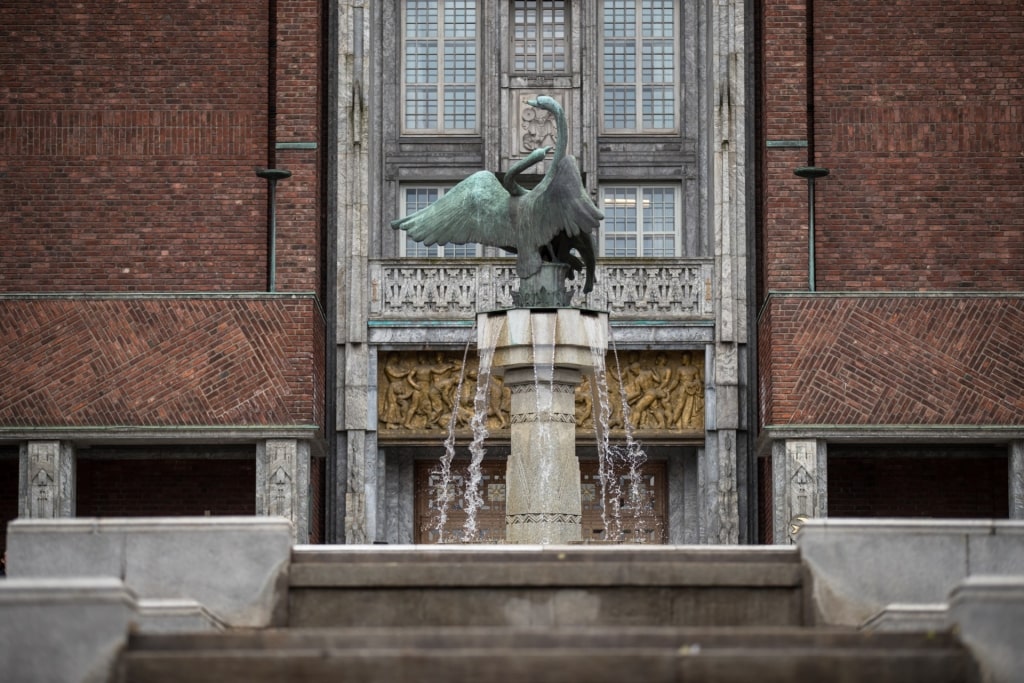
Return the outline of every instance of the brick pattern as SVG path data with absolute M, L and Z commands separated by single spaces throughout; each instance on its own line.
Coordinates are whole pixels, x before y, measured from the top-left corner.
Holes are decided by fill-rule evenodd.
M 952 447 L 935 445 L 930 447 L 904 447 L 889 445 L 833 445 L 829 446 L 828 477 L 828 516 L 833 517 L 934 517 L 957 518 L 1007 518 L 1009 514 L 1008 495 L 1008 465 L 1005 447 L 995 446 Z
M 816 283 L 818 291 L 909 290 L 1020 291 L 1024 278 L 1024 20 L 1018 0 L 969 0 L 953 3 L 936 0 L 894 4 L 889 0 L 813 4 L 813 91 L 806 86 L 807 4 L 766 1 L 761 4 L 763 128 L 767 139 L 799 139 L 810 125 L 813 160 L 802 150 L 767 148 L 763 168 L 761 271 L 765 290 L 807 290 L 807 182 L 793 176 L 793 168 L 810 162 L 831 169 L 831 175 L 816 183 Z
M 69 6 L 25 0 L 0 2 L 0 101 L 0 214 L 5 228 L 0 235 L 0 292 L 266 291 L 267 283 L 268 182 L 255 177 L 255 169 L 272 165 L 290 168 L 294 177 L 278 185 L 278 291 L 321 292 L 320 150 L 286 152 L 301 158 L 275 158 L 274 140 L 320 142 L 320 4 L 314 0 L 226 0 L 217 3 L 115 2 L 88 0 Z M 277 44 L 275 64 L 271 65 L 271 41 Z
M 320 51 L 321 3 L 316 0 L 277 0 L 273 6 L 278 10 L 274 22 L 276 38 L 274 92 L 275 103 L 274 134 L 275 142 L 318 142 L 321 125 Z M 292 171 L 292 177 L 278 184 L 277 230 L 278 236 L 276 287 L 277 291 L 315 291 L 322 296 L 321 285 L 321 225 L 319 215 L 321 187 L 319 169 L 321 149 L 313 150 L 275 150 L 275 166 Z
M 826 424 L 835 425 L 1019 425 L 1024 411 L 1024 358 L 1019 341 L 1024 337 L 1024 297 L 986 298 L 922 297 L 809 297 L 776 295 L 768 302 L 768 311 L 761 318 L 759 333 L 762 355 L 770 349 L 771 365 L 762 368 L 760 412 L 762 425 Z
M 142 426 L 323 425 L 324 388 L 324 319 L 312 297 L 287 298 L 218 297 L 214 298 L 45 298 L 7 299 L 0 302 L 0 398 L 0 426 Z

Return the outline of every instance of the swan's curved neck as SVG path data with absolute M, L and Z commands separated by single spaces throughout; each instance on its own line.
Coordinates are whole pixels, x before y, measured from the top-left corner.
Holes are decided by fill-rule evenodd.
M 552 111 L 556 119 L 557 132 L 556 145 L 552 160 L 552 169 L 565 155 L 567 150 L 568 130 L 567 123 L 564 111 L 560 105 L 556 102 Z

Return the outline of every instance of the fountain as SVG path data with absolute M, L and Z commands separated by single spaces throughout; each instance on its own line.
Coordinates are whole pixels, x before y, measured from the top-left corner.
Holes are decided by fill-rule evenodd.
M 575 159 L 565 153 L 568 131 L 563 108 L 551 97 L 540 96 L 528 104 L 554 113 L 557 130 L 555 150 L 543 179 L 533 190 L 520 187 L 515 179 L 526 169 L 544 160 L 549 149 L 540 146 L 508 170 L 501 182 L 489 170 L 473 174 L 428 207 L 391 223 L 425 245 L 476 242 L 501 247 L 516 254 L 520 287 L 512 299 L 517 308 L 480 313 L 477 317 L 478 347 L 482 363 L 478 384 L 486 391 L 488 372 L 502 377 L 511 394 L 511 448 L 506 477 L 506 542 L 556 544 L 581 541 L 581 508 L 580 471 L 575 448 L 575 391 L 584 373 L 593 374 L 595 358 L 604 354 L 608 345 L 608 314 L 570 307 L 571 295 L 565 286 L 566 279 L 586 268 L 585 292 L 591 291 L 594 281 L 593 235 L 603 217 L 584 188 Z M 469 520 L 466 536 L 473 539 L 473 513 L 477 500 L 474 477 L 479 471 L 483 433 L 475 428 L 466 503 Z
M 532 543 L 555 544 L 581 541 L 581 514 L 580 471 L 575 448 L 575 392 L 583 373 L 592 374 L 595 352 L 603 353 L 607 346 L 607 313 L 564 307 L 547 308 L 520 308 L 484 313 L 477 315 L 478 349 L 491 357 L 492 374 L 503 377 L 512 394 L 511 415 L 511 450 L 506 471 L 506 541 L 510 543 Z M 545 265 L 543 270 L 553 270 L 562 266 Z

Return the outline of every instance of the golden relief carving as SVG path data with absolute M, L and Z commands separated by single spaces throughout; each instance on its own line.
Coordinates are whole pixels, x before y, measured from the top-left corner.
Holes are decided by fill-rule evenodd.
M 702 353 L 686 351 L 658 352 L 628 351 L 607 355 L 607 369 L 609 429 L 615 432 L 625 430 L 623 403 L 627 408 L 631 425 L 635 431 L 665 434 L 702 433 L 704 426 L 704 358 Z M 460 386 L 462 356 L 450 352 L 416 352 L 385 352 L 379 357 L 378 386 L 379 431 L 397 436 L 414 432 L 447 432 L 454 413 L 456 430 L 467 432 L 474 412 L 479 359 L 472 357 L 467 358 L 467 370 Z M 492 376 L 488 390 L 486 427 L 492 432 L 508 429 L 510 422 L 511 394 L 500 378 Z M 590 378 L 585 376 L 575 393 L 577 430 L 593 432 L 595 419 L 601 412 L 601 405 L 594 397 Z

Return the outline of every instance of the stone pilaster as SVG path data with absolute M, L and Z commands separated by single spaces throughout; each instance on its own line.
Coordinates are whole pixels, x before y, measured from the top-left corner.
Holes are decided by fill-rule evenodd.
M 792 544 L 795 534 L 806 519 L 827 517 L 827 446 L 823 440 L 807 439 L 795 439 L 775 442 L 772 447 L 773 495 L 774 506 L 773 544 Z
M 286 518 L 292 523 L 293 535 L 295 543 L 308 543 L 310 531 L 310 447 L 307 441 L 288 439 L 269 439 L 258 443 L 256 459 L 256 514 L 262 516 L 277 516 Z
M 19 518 L 49 518 L 74 517 L 76 512 L 76 456 L 73 444 L 59 441 L 29 441 L 21 446 L 19 468 Z
M 1017 520 L 1024 520 L 1024 440 L 1011 441 L 1008 460 L 1009 472 L 1009 518 Z

